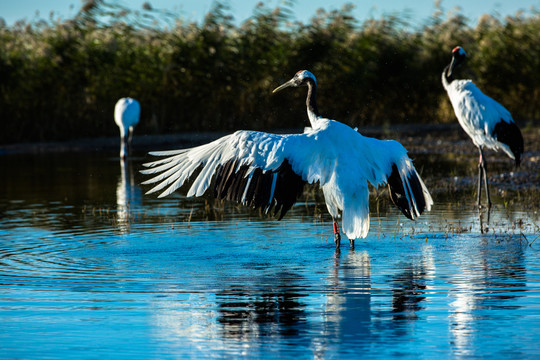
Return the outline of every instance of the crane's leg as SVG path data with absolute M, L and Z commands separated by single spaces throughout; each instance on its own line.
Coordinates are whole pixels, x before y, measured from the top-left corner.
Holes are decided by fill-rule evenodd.
M 127 154 L 126 141 L 125 137 L 122 133 L 121 137 L 120 152 L 120 156 L 123 160 L 125 158 Z
M 131 143 L 133 135 L 133 131 L 134 129 L 132 125 L 130 128 L 129 126 L 128 141 L 130 143 Z
M 340 237 L 339 226 L 337 221 L 338 220 L 334 218 L 333 221 L 334 239 L 336 245 L 336 249 L 339 249 L 340 245 L 341 235 Z
M 482 150 L 480 149 L 479 148 L 480 152 L 478 168 L 478 196 L 478 207 L 481 207 L 481 195 L 482 179 L 483 175 L 482 166 Z
M 490 209 L 492 204 L 490 198 L 490 196 L 488 184 L 488 178 L 487 174 L 486 163 L 483 154 L 482 150 L 480 148 L 481 166 L 482 170 L 484 179 L 484 183 L 488 205 L 488 209 Z
M 129 130 L 127 144 L 127 151 L 130 156 L 131 154 L 131 146 L 133 134 L 133 126 L 129 127 Z

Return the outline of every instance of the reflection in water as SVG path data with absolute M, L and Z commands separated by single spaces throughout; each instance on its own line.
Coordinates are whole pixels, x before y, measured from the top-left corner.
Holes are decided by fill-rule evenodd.
M 296 286 L 289 284 L 278 284 L 275 288 L 271 287 L 260 291 L 254 291 L 236 286 L 230 289 L 224 290 L 217 294 L 218 309 L 219 311 L 218 322 L 222 327 L 222 335 L 226 338 L 234 339 L 248 342 L 260 337 L 278 338 L 284 336 L 299 336 L 304 330 L 306 314 L 304 312 L 305 305 L 299 300 L 307 294 L 294 291 Z
M 485 354 L 475 353 L 484 351 L 475 346 L 476 338 L 488 329 L 483 328 L 485 321 L 491 317 L 496 318 L 497 314 L 496 310 L 517 310 L 517 306 L 507 303 L 521 296 L 521 292 L 526 285 L 526 268 L 524 264 L 523 248 L 519 242 L 512 243 L 505 247 L 501 248 L 490 243 L 490 238 L 481 238 L 482 243 L 479 247 L 475 240 L 456 253 L 456 261 L 460 264 L 461 274 L 455 276 L 455 286 L 449 295 L 454 299 L 450 304 L 451 319 L 449 323 L 451 333 L 453 340 L 455 354 L 461 356 L 479 356 Z
M 417 320 L 419 311 L 423 309 L 421 302 L 426 299 L 425 293 L 428 288 L 428 282 L 432 277 L 435 271 L 434 266 L 434 262 L 431 247 L 424 247 L 421 260 L 417 262 L 398 267 L 404 270 L 394 276 L 392 294 L 392 312 L 394 313 L 393 320 Z
M 272 347 L 271 344 L 279 343 L 287 339 L 294 339 L 294 345 L 302 348 L 309 345 L 309 337 L 306 319 L 310 316 L 305 312 L 306 304 L 301 300 L 309 295 L 300 286 L 301 277 L 287 273 L 248 279 L 244 283 L 224 284 L 224 289 L 216 289 L 216 293 L 192 293 L 175 301 L 165 302 L 167 306 L 157 306 L 154 315 L 157 327 L 160 331 L 158 335 L 160 341 L 165 340 L 169 347 L 176 353 L 189 346 L 191 356 L 206 357 L 210 354 L 223 351 L 235 356 L 248 354 L 252 357 L 264 357 L 269 351 L 282 356 L 289 355 L 292 350 L 285 347 Z M 267 349 L 270 343 L 271 349 Z
M 424 295 L 426 287 L 424 279 L 425 274 L 422 269 L 415 269 L 408 266 L 403 273 L 398 274 L 394 280 L 392 307 L 394 314 L 394 320 L 417 320 L 417 312 L 423 309 L 420 303 L 426 299 Z
M 322 288 L 311 288 L 313 279 L 288 271 L 267 275 L 247 277 L 241 281 L 223 282 L 216 278 L 216 292 L 204 293 L 179 294 L 176 300 L 159 301 L 153 314 L 159 333 L 157 337 L 174 351 L 175 347 L 179 352 L 188 345 L 191 355 L 198 356 L 224 351 L 233 357 L 240 355 L 259 358 L 270 357 L 290 357 L 293 353 L 305 359 L 307 352 L 320 359 L 331 357 L 342 352 L 341 343 L 351 343 L 351 337 L 361 342 L 370 336 L 371 310 L 370 260 L 368 252 L 348 252 L 345 258 L 335 257 L 329 267 L 330 276 L 321 283 Z
M 118 181 L 116 190 L 117 204 L 117 219 L 118 225 L 122 233 L 128 233 L 130 230 L 131 219 L 133 214 L 132 212 L 134 208 L 140 207 L 142 203 L 142 195 L 140 187 L 135 183 L 133 169 L 128 160 L 124 158 L 125 159 L 120 159 L 120 163 L 121 173 Z
M 322 313 L 321 330 L 314 332 L 321 335 L 312 338 L 315 358 L 325 359 L 337 349 L 331 348 L 344 342 L 350 342 L 351 335 L 358 339 L 363 339 L 368 337 L 370 331 L 371 313 L 371 266 L 369 254 L 365 252 L 350 251 L 343 260 L 339 251 L 335 253 L 334 264 L 328 283 L 328 288 L 325 295 L 324 309 Z

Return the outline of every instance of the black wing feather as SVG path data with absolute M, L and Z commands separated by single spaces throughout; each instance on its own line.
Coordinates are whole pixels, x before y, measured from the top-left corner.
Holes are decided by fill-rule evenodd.
M 278 220 L 281 220 L 286 213 L 296 201 L 299 195 L 303 193 L 303 188 L 306 182 L 297 174 L 293 171 L 289 162 L 285 159 L 281 165 L 275 171 L 263 171 L 259 168 L 254 169 L 252 175 L 247 175 L 249 169 L 249 165 L 242 165 L 236 170 L 238 166 L 238 160 L 232 159 L 219 167 L 216 171 L 216 175 L 213 192 L 215 197 L 219 199 L 225 199 L 238 202 L 254 208 L 260 208 L 264 211 L 268 211 L 274 206 L 274 215 L 280 212 Z M 274 177 L 276 176 L 274 192 L 271 199 L 272 186 Z
M 521 131 L 517 125 L 513 122 L 508 122 L 502 119 L 501 121 L 495 125 L 493 132 L 493 136 L 495 136 L 498 141 L 509 146 L 515 158 L 515 163 L 516 167 L 520 165 L 521 160 L 521 156 L 524 151 L 524 142 Z
M 414 207 L 407 198 L 415 200 L 418 213 L 414 217 L 421 215 L 426 208 L 426 201 L 421 183 L 416 172 L 409 173 L 408 179 L 410 190 L 405 188 L 397 167 L 396 164 L 393 164 L 391 174 L 387 180 L 391 200 L 402 212 L 407 218 L 413 220 L 413 215 Z

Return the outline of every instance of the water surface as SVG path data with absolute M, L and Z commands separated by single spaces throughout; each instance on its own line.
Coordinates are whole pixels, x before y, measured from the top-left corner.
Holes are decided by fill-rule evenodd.
M 436 204 L 432 211 L 413 223 L 388 204 L 387 196 L 382 190 L 371 198 L 371 231 L 366 239 L 358 240 L 353 251 L 345 241 L 339 254 L 334 251 L 331 221 L 318 193 L 312 190 L 280 221 L 233 204 L 216 203 L 209 198 L 187 199 L 180 194 L 163 199 L 143 195 L 142 178 L 136 171 L 143 159 L 138 157 L 123 166 L 113 154 L 8 155 L 0 157 L 0 165 L 9 171 L 0 180 L 0 358 L 149 358 L 210 357 L 317 358 L 388 357 L 417 359 L 448 358 L 531 358 L 540 356 L 540 265 L 539 211 L 527 208 L 527 203 L 504 204 L 494 194 L 496 205 L 488 218 L 471 204 L 475 201 L 474 186 L 460 195 L 434 191 Z M 430 173 L 423 174 L 429 186 Z

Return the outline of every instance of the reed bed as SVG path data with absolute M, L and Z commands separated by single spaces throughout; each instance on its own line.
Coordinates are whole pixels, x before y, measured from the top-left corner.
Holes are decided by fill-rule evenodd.
M 440 8 L 420 26 L 411 26 L 404 15 L 395 14 L 361 22 L 353 17 L 351 4 L 335 11 L 319 11 L 306 23 L 294 21 L 287 5 L 273 9 L 261 4 L 255 7 L 252 17 L 238 25 L 224 2 L 217 2 L 201 23 L 185 21 L 177 14 L 155 9 L 147 2 L 141 10 L 133 11 L 112 2 L 101 0 L 87 0 L 72 19 L 36 19 L 7 26 L 0 20 L 0 116 L 3 130 L 0 134 L 0 144 L 116 135 L 117 129 L 112 119 L 114 105 L 118 98 L 128 96 L 137 98 L 142 106 L 142 119 L 137 130 L 138 134 L 158 134 L 176 132 L 245 129 L 283 129 L 303 126 L 305 117 L 303 93 L 294 91 L 272 96 L 271 90 L 301 69 L 310 69 L 319 79 L 319 106 L 323 114 L 355 126 L 407 123 L 441 123 L 455 121 L 450 104 L 440 83 L 440 74 L 450 58 L 450 50 L 457 45 L 463 46 L 470 56 L 464 76 L 470 75 L 484 91 L 505 105 L 519 122 L 526 123 L 540 118 L 540 13 L 534 9 L 505 18 L 487 14 L 478 19 L 468 19 L 458 11 L 447 12 Z

